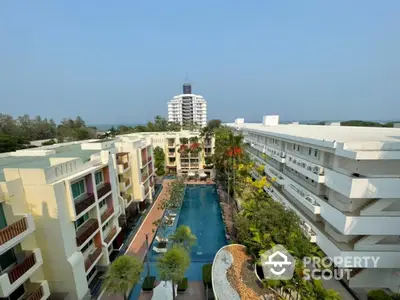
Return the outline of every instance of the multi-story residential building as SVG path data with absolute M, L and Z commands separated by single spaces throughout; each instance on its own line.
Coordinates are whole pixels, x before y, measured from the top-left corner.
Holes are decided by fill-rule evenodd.
M 207 125 L 207 102 L 202 96 L 198 95 L 192 94 L 191 84 L 184 83 L 183 88 L 183 94 L 178 95 L 173 97 L 173 99 L 168 102 L 168 121 L 173 122 L 177 122 L 181 124 L 181 125 L 189 123 L 195 123 L 203 127 Z
M 342 263 L 337 259 L 337 268 L 352 268 L 351 277 L 347 284 L 356 291 L 362 292 L 366 289 L 387 288 L 394 292 L 398 292 L 400 277 L 400 129 L 388 128 L 325 126 L 307 125 L 279 125 L 279 116 L 265 116 L 263 123 L 258 124 L 244 123 L 244 119 L 239 119 L 234 123 L 228 125 L 234 130 L 242 132 L 248 145 L 248 152 L 257 164 L 264 166 L 264 173 L 272 182 L 272 186 L 263 188 L 273 199 L 282 203 L 299 215 L 304 233 L 311 241 L 316 243 L 330 259 L 343 257 Z M 379 257 L 376 265 L 365 257 Z
M 48 283 L 44 278 L 42 266 L 43 262 L 41 249 L 37 245 L 35 234 L 36 228 L 33 215 L 27 211 L 22 203 L 18 203 L 12 207 L 9 204 L 10 199 L 16 198 L 23 201 L 23 192 L 18 188 L 20 183 L 15 180 L 8 185 L 4 183 L 0 183 L 0 290 L 0 299 L 14 299 L 43 300 L 47 299 L 50 295 Z
M 69 143 L 19 151 L 3 155 L 0 159 L 0 193 L 8 208 L 3 219 L 3 228 L 0 232 L 3 242 L 0 246 L 2 274 L 0 278 L 0 297 L 8 297 L 13 292 L 23 293 L 33 291 L 35 287 L 44 297 L 35 296 L 32 300 L 48 298 L 49 293 L 59 295 L 61 299 L 81 300 L 89 297 L 101 275 L 116 255 L 123 242 L 122 229 L 125 225 L 132 207 L 137 212 L 145 208 L 140 204 L 152 198 L 153 186 L 153 176 L 152 147 L 148 140 L 126 138 L 117 140 L 88 141 L 77 143 Z M 146 171 L 147 177 L 142 176 Z
M 136 133 L 118 137 L 125 140 L 129 138 L 132 139 L 151 139 L 152 148 L 160 147 L 164 151 L 165 157 L 165 167 L 172 173 L 180 175 L 186 175 L 191 172 L 198 174 L 206 173 L 210 177 L 214 176 L 211 157 L 212 157 L 215 141 L 213 137 L 207 138 L 201 138 L 199 132 L 185 131 L 181 131 L 177 132 L 158 132 Z

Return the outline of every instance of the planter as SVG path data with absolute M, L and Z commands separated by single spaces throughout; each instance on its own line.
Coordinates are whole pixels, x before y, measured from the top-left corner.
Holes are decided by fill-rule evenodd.
M 146 276 L 144 280 L 142 285 L 142 289 L 145 293 L 146 291 L 148 292 L 152 291 L 154 289 L 154 285 L 156 278 L 153 276 Z
M 179 292 L 185 292 L 188 286 L 188 279 L 186 277 L 180 282 L 179 282 L 177 290 Z

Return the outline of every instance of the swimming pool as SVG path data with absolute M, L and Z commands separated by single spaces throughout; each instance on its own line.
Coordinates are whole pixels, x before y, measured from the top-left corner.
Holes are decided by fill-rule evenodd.
M 220 248 L 227 244 L 225 233 L 225 229 L 222 218 L 216 187 L 215 185 L 186 185 L 184 200 L 180 212 L 177 217 L 174 224 L 173 229 L 182 225 L 188 225 L 197 238 L 197 243 L 193 247 L 190 254 L 191 258 L 191 264 L 185 275 L 191 281 L 202 281 L 202 266 L 207 263 L 212 263 L 215 255 Z M 150 249 L 149 256 L 151 276 L 159 277 L 156 267 L 157 257 L 160 256 Z M 146 274 L 145 270 L 142 275 L 142 279 L 140 283 L 135 287 L 128 300 L 137 300 L 140 294 L 141 286 L 142 281 Z M 149 248 L 152 249 L 153 245 Z

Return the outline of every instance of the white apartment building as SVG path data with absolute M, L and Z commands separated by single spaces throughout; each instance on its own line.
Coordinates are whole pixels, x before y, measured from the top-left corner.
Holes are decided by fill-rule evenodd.
M 1 206 L 0 255 L 0 297 L 7 299 L 20 299 L 14 295 L 28 295 L 35 293 L 33 300 L 43 300 L 48 298 L 50 294 L 58 299 L 74 300 L 89 299 L 91 295 L 100 292 L 96 283 L 120 249 L 124 238 L 122 230 L 131 217 L 145 209 L 147 203 L 151 203 L 154 192 L 154 178 L 151 139 L 128 138 L 109 140 L 96 140 L 59 144 L 9 153 L 0 155 L 0 198 L 3 202 Z
M 368 289 L 385 288 L 395 292 L 399 292 L 400 280 L 400 129 L 392 128 L 354 127 L 306 125 L 279 125 L 279 116 L 266 116 L 261 124 L 245 123 L 243 119 L 238 119 L 233 123 L 227 125 L 234 130 L 243 133 L 250 155 L 258 165 L 264 165 L 264 173 L 272 182 L 272 186 L 263 188 L 273 199 L 280 202 L 297 213 L 301 220 L 304 233 L 311 241 L 316 243 L 330 258 L 337 257 L 348 258 L 350 265 L 338 264 L 338 268 L 352 268 L 351 279 L 347 283 L 353 290 L 363 292 Z M 357 259 L 371 256 L 379 257 L 377 265 L 373 265 L 371 260 Z
M 168 121 L 173 122 L 177 122 L 181 124 L 191 123 L 195 123 L 203 127 L 207 125 L 207 102 L 202 96 L 198 95 L 192 94 L 191 85 L 189 84 L 183 84 L 183 94 L 178 95 L 173 97 L 173 99 L 168 102 Z

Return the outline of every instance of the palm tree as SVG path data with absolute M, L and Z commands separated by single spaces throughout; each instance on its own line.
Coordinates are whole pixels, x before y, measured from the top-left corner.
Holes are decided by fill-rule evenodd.
M 143 269 L 143 264 L 138 258 L 124 255 L 119 257 L 111 264 L 106 273 L 104 277 L 103 284 L 103 288 L 110 293 L 115 295 L 119 294 L 123 295 L 124 300 L 127 300 L 127 292 L 138 282 L 141 273 Z
M 158 259 L 157 266 L 161 280 L 166 281 L 172 281 L 172 286 L 173 300 L 176 297 L 175 292 L 175 284 L 179 282 L 184 279 L 184 275 L 186 271 L 190 264 L 190 258 L 188 253 L 183 247 L 179 246 L 175 246 L 170 249 Z
M 188 251 L 190 251 L 191 247 L 195 244 L 197 239 L 196 237 L 191 231 L 190 227 L 185 225 L 181 225 L 176 229 L 175 233 L 171 236 L 168 238 L 174 243 L 172 244 L 176 244 L 180 245 Z
M 228 163 L 230 159 L 232 161 L 233 181 L 233 186 L 235 186 L 235 178 L 236 180 L 235 174 L 236 160 L 243 155 L 244 150 L 243 147 L 243 136 L 241 135 L 236 135 L 232 132 L 230 132 L 229 137 L 228 143 L 226 151 L 226 155 L 228 159 Z M 229 194 L 230 187 L 229 178 L 229 174 L 228 176 L 228 196 Z M 228 164 L 228 169 L 229 167 L 229 162 Z

